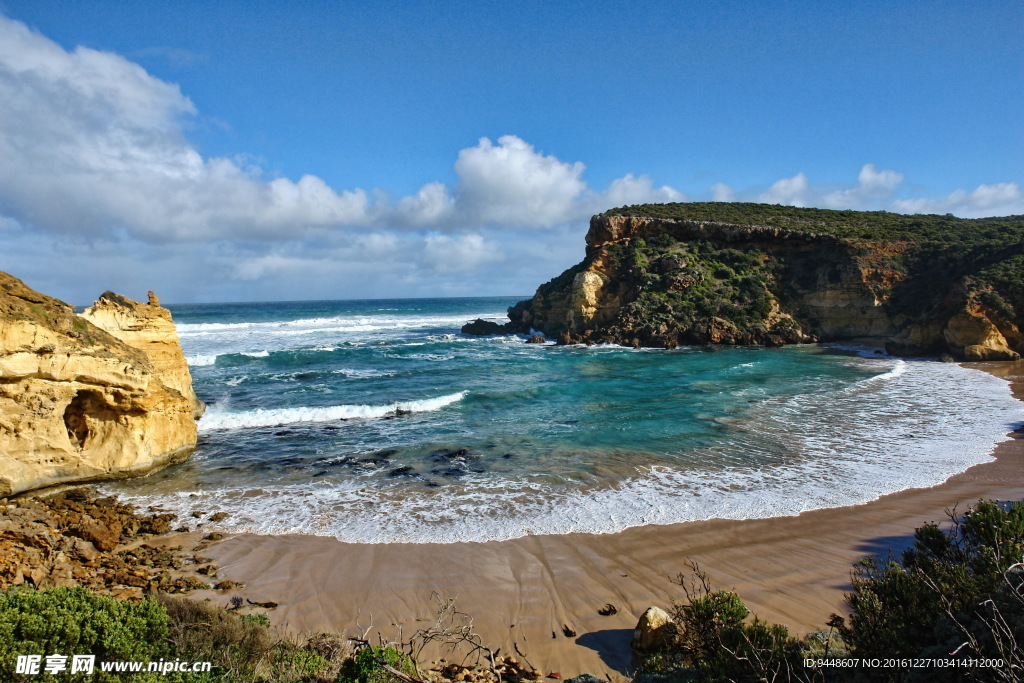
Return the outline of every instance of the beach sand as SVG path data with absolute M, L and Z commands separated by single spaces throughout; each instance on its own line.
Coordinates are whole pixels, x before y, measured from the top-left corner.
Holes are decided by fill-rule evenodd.
M 611 535 L 532 536 L 503 542 L 443 544 L 348 544 L 326 537 L 236 535 L 203 552 L 221 567 L 218 577 L 244 582 L 247 599 L 280 603 L 271 618 L 298 633 L 332 631 L 402 640 L 433 621 L 436 606 L 432 593 L 455 599 L 459 609 L 471 615 L 484 642 L 514 656 L 516 648 L 544 673 L 559 672 L 563 678 L 582 673 L 621 675 L 631 671 L 629 641 L 640 614 L 651 605 L 667 606 L 684 595 L 673 581 L 690 558 L 709 574 L 716 588 L 735 590 L 757 616 L 787 625 L 796 635 L 822 629 L 831 612 L 844 612 L 843 592 L 849 587 L 850 566 L 861 557 L 907 546 L 915 527 L 925 522 L 947 520 L 946 510 L 957 504 L 959 511 L 981 498 L 1007 500 L 1024 498 L 1024 434 L 1020 429 L 997 447 L 994 461 L 980 464 L 933 488 L 905 490 L 859 506 L 811 511 L 792 517 L 737 521 L 722 520 L 633 528 Z M 1024 362 L 969 364 L 1012 382 L 1014 394 L 1024 401 Z M 604 617 L 597 612 L 608 602 L 617 608 L 617 614 Z M 841 481 L 822 481 L 821 486 L 842 486 Z M 563 634 L 566 625 L 577 635 Z

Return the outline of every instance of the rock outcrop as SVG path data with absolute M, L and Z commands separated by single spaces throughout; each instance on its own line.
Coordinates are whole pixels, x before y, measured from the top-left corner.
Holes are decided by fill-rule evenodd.
M 631 642 L 631 648 L 638 652 L 647 652 L 657 649 L 676 633 L 676 625 L 669 614 L 658 606 L 650 606 L 641 616 L 635 628 Z
M 0 497 L 59 483 L 141 475 L 186 459 L 195 447 L 197 435 L 195 417 L 203 408 L 192 391 L 188 371 L 177 343 L 169 313 L 157 305 L 143 304 L 107 294 L 94 307 L 96 320 L 118 334 L 123 340 L 75 313 L 75 307 L 32 290 L 16 278 L 0 272 Z M 115 313 L 107 310 L 112 304 L 124 309 Z
M 539 288 L 533 298 L 510 308 L 508 331 L 528 334 L 534 329 L 562 343 L 610 343 L 671 348 L 680 344 L 758 344 L 771 346 L 803 342 L 858 340 L 884 344 L 894 353 L 906 355 L 952 353 L 956 358 L 974 360 L 1018 359 L 1024 348 L 1020 327 L 1024 303 L 1007 304 L 1021 297 L 1014 269 L 1024 256 L 1020 242 L 991 240 L 960 244 L 924 239 L 885 239 L 853 238 L 807 229 L 640 216 L 601 214 L 591 219 L 584 261 Z M 1009 282 L 1001 295 L 991 283 Z
M 130 346 L 142 350 L 153 366 L 155 372 L 166 386 L 176 390 L 192 402 L 196 420 L 204 413 L 205 406 L 195 395 L 187 362 L 183 354 L 170 312 L 159 305 L 159 301 L 153 291 L 148 292 L 148 304 L 140 303 L 108 291 L 82 313 L 82 317 Z

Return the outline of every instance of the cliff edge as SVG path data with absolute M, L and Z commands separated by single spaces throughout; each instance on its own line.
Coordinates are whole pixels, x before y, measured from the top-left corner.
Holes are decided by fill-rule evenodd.
M 195 447 L 197 436 L 195 418 L 203 410 L 191 387 L 191 379 L 168 312 L 154 300 L 144 305 L 107 292 L 90 310 L 92 315 L 77 315 L 73 306 L 31 290 L 15 277 L 0 272 L 0 497 L 59 483 L 141 475 L 186 459 Z
M 907 216 L 882 212 L 832 211 L 756 204 L 690 203 L 625 207 L 592 217 L 583 261 L 539 288 L 533 298 L 508 309 L 511 322 L 504 330 L 526 333 L 535 329 L 564 343 L 603 343 L 670 348 L 683 344 L 757 344 L 775 346 L 789 343 L 858 340 L 884 344 L 892 353 L 907 355 L 947 353 L 964 360 L 1013 360 L 1024 352 L 1024 216 L 986 219 L 960 219 L 950 216 Z

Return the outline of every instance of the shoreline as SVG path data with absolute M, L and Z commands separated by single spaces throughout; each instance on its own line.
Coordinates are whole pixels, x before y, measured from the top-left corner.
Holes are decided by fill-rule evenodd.
M 808 511 L 796 516 L 746 520 L 714 520 L 632 528 L 606 535 L 530 536 L 511 540 L 446 544 L 350 544 L 328 537 L 299 535 L 265 536 L 239 533 L 204 551 L 220 566 L 220 576 L 247 584 L 240 593 L 250 599 L 281 604 L 269 617 L 298 633 L 333 631 L 402 639 L 433 622 L 436 606 L 431 593 L 455 600 L 460 610 L 471 615 L 483 642 L 507 654 L 519 651 L 544 674 L 559 672 L 564 678 L 581 673 L 623 675 L 631 669 L 629 640 L 639 615 L 650 605 L 665 606 L 683 597 L 682 589 L 669 580 L 685 570 L 684 559 L 694 559 L 709 576 L 715 588 L 735 590 L 755 615 L 785 625 L 796 635 L 823 628 L 831 612 L 844 612 L 843 590 L 848 588 L 851 565 L 862 557 L 904 547 L 921 523 L 946 520 L 945 510 L 958 503 L 959 511 L 981 498 L 1007 500 L 1024 498 L 1024 433 L 1019 429 L 994 449 L 994 460 L 973 466 L 935 487 L 894 492 L 862 505 Z M 1014 397 L 1024 401 L 1024 362 L 963 363 L 1009 381 Z M 606 617 L 597 613 L 606 604 L 615 605 L 617 613 Z M 225 602 L 226 595 L 208 595 Z

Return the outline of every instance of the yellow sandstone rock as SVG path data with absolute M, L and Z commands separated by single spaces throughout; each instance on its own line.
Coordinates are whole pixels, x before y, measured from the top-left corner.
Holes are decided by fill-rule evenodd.
M 188 458 L 196 443 L 196 416 L 203 410 L 191 387 L 191 380 L 169 313 L 153 299 L 146 305 L 107 293 L 92 309 L 98 325 L 76 314 L 73 306 L 34 291 L 7 273 L 0 273 L 0 497 L 64 482 L 119 478 L 144 474 Z

